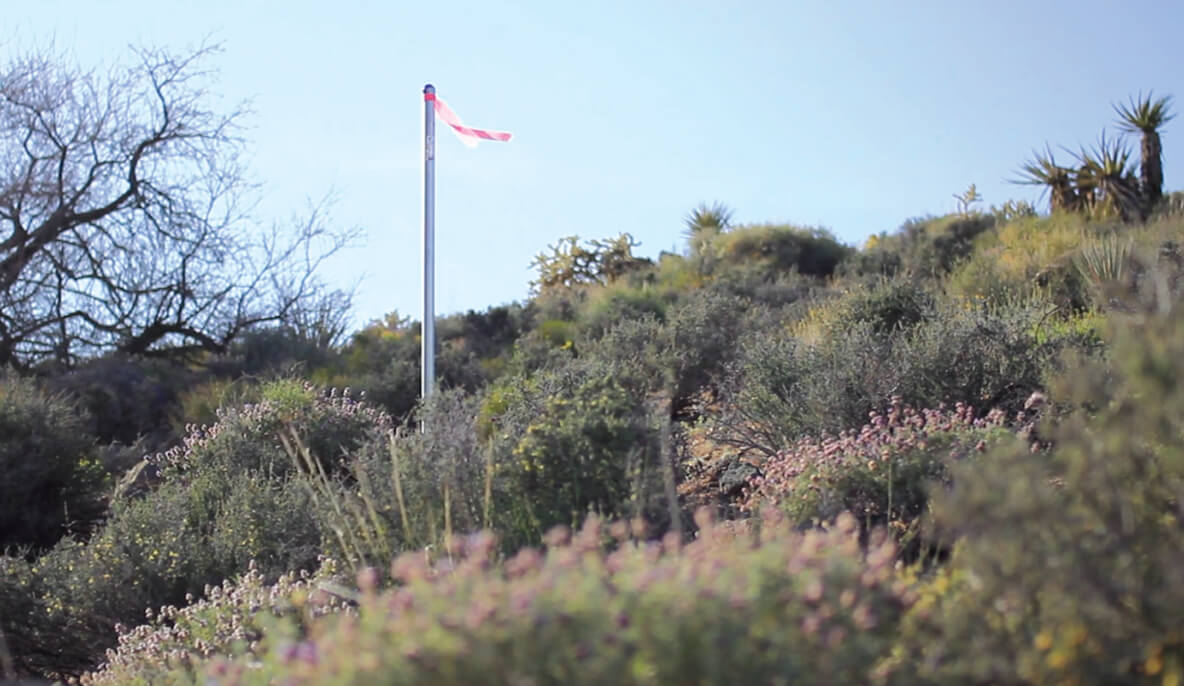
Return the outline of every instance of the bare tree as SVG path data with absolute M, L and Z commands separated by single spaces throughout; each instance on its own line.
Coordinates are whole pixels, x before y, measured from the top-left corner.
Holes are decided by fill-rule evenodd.
M 165 354 L 196 350 L 223 351 L 236 336 L 254 325 L 299 323 L 307 310 L 341 299 L 314 276 L 318 265 L 353 236 L 329 226 L 322 203 L 288 228 L 259 229 L 250 216 L 257 187 L 246 178 L 240 124 L 246 112 L 242 105 L 220 113 L 209 89 L 215 75 L 201 66 L 214 48 L 205 47 L 180 55 L 159 49 L 136 49 L 134 63 L 103 71 L 83 69 L 48 51 L 31 52 L 0 68 L 0 365 L 26 365 L 49 359 L 68 365 L 82 356 L 113 349 L 136 354 Z

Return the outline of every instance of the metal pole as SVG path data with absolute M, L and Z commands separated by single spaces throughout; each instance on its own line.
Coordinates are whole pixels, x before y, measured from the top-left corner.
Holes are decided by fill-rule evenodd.
M 424 138 L 425 143 L 424 160 L 424 204 L 422 262 L 423 286 L 421 397 L 426 399 L 432 393 L 434 385 L 435 361 L 434 287 L 435 263 L 435 117 L 434 109 L 435 88 L 428 83 L 423 90 L 425 103 Z

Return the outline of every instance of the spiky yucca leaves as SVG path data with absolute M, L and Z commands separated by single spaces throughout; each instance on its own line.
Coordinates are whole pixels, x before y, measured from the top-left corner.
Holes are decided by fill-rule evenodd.
M 1092 215 L 1099 218 L 1118 217 L 1124 221 L 1145 217 L 1144 205 L 1131 161 L 1131 150 L 1119 140 L 1108 140 L 1103 131 L 1097 144 L 1074 155 L 1079 164 L 1075 177 L 1077 192 L 1084 209 Z
M 1093 240 L 1082 246 L 1080 251 L 1075 257 L 1073 262 L 1077 270 L 1091 286 L 1098 287 L 1111 282 L 1121 282 L 1128 276 L 1133 249 L 1131 240 L 1121 240 L 1115 236 L 1109 236 L 1098 240 Z
M 710 205 L 701 204 L 691 211 L 684 219 L 685 228 L 683 235 L 687 239 L 689 248 L 692 255 L 697 255 L 702 253 L 705 246 L 714 235 L 721 233 L 730 228 L 733 210 L 722 203 L 717 202 Z
M 713 229 L 719 231 L 724 230 L 730 226 L 733 214 L 733 210 L 724 204 L 717 202 L 710 205 L 701 204 L 691 211 L 684 219 L 688 234 L 695 234 L 707 229 Z
M 1140 186 L 1143 197 L 1149 207 L 1154 207 L 1162 197 L 1163 176 L 1162 157 L 1162 148 L 1159 131 L 1165 123 L 1176 116 L 1169 111 L 1171 100 L 1170 95 L 1155 99 L 1150 91 L 1144 98 L 1141 92 L 1137 98 L 1132 98 L 1128 104 L 1115 104 L 1114 108 L 1119 117 L 1117 124 L 1125 133 L 1141 134 L 1141 147 Z
M 1052 212 L 1078 210 L 1082 202 L 1074 185 L 1074 173 L 1071 169 L 1058 165 L 1051 150 L 1047 145 L 1044 152 L 1034 151 L 1032 158 L 1020 167 L 1020 178 L 1013 180 L 1014 183 L 1046 187 L 1049 197 L 1050 208 Z

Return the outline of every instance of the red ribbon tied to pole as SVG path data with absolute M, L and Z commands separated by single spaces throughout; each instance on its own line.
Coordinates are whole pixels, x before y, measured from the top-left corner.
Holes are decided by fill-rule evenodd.
M 433 102 L 435 114 L 451 128 L 464 145 L 474 148 L 479 140 L 489 140 L 505 142 L 511 140 L 512 134 L 508 132 L 497 131 L 475 128 L 466 126 L 455 112 L 441 99 L 434 93 L 424 93 L 424 100 Z

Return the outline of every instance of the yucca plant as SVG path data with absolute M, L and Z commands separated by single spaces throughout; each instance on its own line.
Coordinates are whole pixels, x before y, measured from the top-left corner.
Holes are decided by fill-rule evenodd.
M 1128 104 L 1115 104 L 1114 108 L 1119 117 L 1117 124 L 1124 133 L 1141 134 L 1141 144 L 1140 189 L 1148 207 L 1154 207 L 1162 197 L 1163 176 L 1162 153 L 1160 130 L 1165 123 L 1175 117 L 1169 110 L 1171 101 L 1170 95 L 1155 100 L 1150 91 L 1145 98 L 1141 92 L 1137 98 L 1132 98 Z
M 1139 190 L 1138 180 L 1131 165 L 1131 150 L 1119 140 L 1108 140 L 1104 131 L 1097 144 L 1074 154 L 1079 164 L 1074 179 L 1078 195 L 1084 208 L 1095 217 L 1120 217 L 1123 221 L 1145 216 L 1144 207 Z
M 1044 186 L 1049 194 L 1050 211 L 1054 212 L 1061 211 L 1074 211 L 1080 208 L 1081 201 L 1074 183 L 1074 171 L 1058 164 L 1050 148 L 1046 145 L 1044 152 L 1034 151 L 1032 158 L 1020 167 L 1020 177 L 1012 182 L 1027 185 Z
M 1121 239 L 1112 235 L 1098 240 L 1091 241 L 1083 245 L 1079 253 L 1075 256 L 1074 265 L 1083 278 L 1093 287 L 1099 288 L 1109 284 L 1123 281 L 1128 274 L 1134 244 L 1128 239 Z
M 690 212 L 684 219 L 685 228 L 683 235 L 687 240 L 692 254 L 699 254 L 706 243 L 713 236 L 723 232 L 730 228 L 733 210 L 721 203 L 717 202 L 710 205 L 701 204 Z

